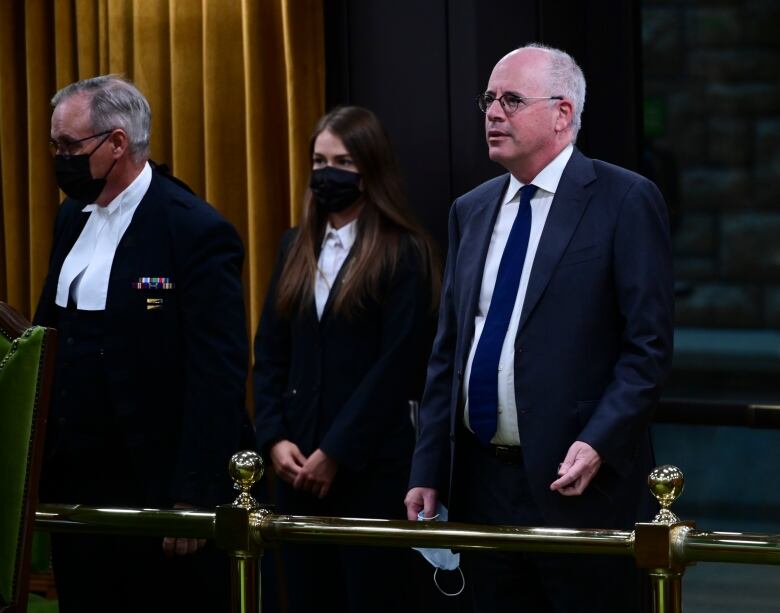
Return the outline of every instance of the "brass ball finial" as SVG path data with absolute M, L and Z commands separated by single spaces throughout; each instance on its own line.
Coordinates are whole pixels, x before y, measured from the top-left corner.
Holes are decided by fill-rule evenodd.
M 653 520 L 656 523 L 664 523 L 669 524 L 678 522 L 679 519 L 670 509 L 671 504 L 682 494 L 684 487 L 684 477 L 682 472 L 678 467 L 671 465 L 664 465 L 655 468 L 648 477 L 648 484 L 651 492 L 658 501 L 661 507 L 660 511 Z
M 251 496 L 250 491 L 251 487 L 261 478 L 264 472 L 264 464 L 262 458 L 257 452 L 249 450 L 245 450 L 236 453 L 232 456 L 229 465 L 229 473 L 234 483 L 234 488 L 240 491 L 239 495 L 233 503 L 233 506 L 248 509 L 255 509 L 259 506 L 256 500 Z

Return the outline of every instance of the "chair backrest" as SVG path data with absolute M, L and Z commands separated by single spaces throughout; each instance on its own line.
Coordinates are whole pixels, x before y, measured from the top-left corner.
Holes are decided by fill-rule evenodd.
M 26 611 L 32 536 L 50 391 L 53 374 L 56 330 L 32 325 L 7 305 L 0 301 L 0 472 L 0 601 L 0 611 L 5 613 Z

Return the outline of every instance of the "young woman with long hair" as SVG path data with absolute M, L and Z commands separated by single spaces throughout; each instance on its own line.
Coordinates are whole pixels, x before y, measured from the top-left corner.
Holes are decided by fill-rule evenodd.
M 255 341 L 254 390 L 258 447 L 271 462 L 277 476 L 279 512 L 294 514 L 404 519 L 403 505 L 414 441 L 408 401 L 420 398 L 435 322 L 435 309 L 439 291 L 439 274 L 430 242 L 408 209 L 400 171 L 386 132 L 374 114 L 360 107 L 340 107 L 322 117 L 311 138 L 312 174 L 304 201 L 301 224 L 284 235 Z M 410 551 L 382 548 L 289 545 L 282 549 L 290 612 L 317 611 L 325 594 L 335 611 L 403 611 Z

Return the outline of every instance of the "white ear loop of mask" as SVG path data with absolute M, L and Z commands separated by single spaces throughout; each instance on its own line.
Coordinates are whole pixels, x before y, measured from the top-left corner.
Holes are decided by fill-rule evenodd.
M 422 554 L 428 562 L 434 566 L 433 580 L 435 585 L 441 594 L 448 597 L 454 597 L 459 595 L 465 590 L 465 577 L 462 570 L 459 565 L 459 554 L 454 554 L 450 549 L 434 548 L 414 548 Z M 441 569 L 451 571 L 456 569 L 460 573 L 461 579 L 461 587 L 457 592 L 451 593 L 444 590 L 440 585 L 438 579 L 438 571 Z M 448 513 L 446 508 L 440 502 L 437 507 L 437 513 L 431 517 L 426 518 L 423 511 L 418 512 L 418 521 L 436 521 L 440 516 L 442 521 L 448 521 Z M 450 562 L 454 561 L 457 565 L 452 568 Z
M 434 570 L 433 579 L 434 583 L 442 595 L 449 597 L 453 597 L 457 596 L 461 594 L 465 588 L 465 578 L 462 570 L 459 565 L 456 570 L 460 573 L 461 579 L 461 585 L 460 589 L 456 592 L 452 593 L 446 591 L 442 589 L 438 582 L 437 575 L 439 569 L 437 566 Z

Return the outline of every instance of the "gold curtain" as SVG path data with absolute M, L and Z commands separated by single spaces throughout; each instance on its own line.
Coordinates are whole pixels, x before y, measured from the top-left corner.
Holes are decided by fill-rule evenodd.
M 309 170 L 308 136 L 324 106 L 324 50 L 321 0 L 25 0 L 0 3 L 0 295 L 0 299 L 31 317 L 47 270 L 53 223 L 59 198 L 47 145 L 51 109 L 48 102 L 57 89 L 75 80 L 107 73 L 122 73 L 135 82 L 152 106 L 152 159 L 169 164 L 173 172 L 218 209 L 236 226 L 246 246 L 245 287 L 250 332 L 255 330 L 280 235 L 296 218 Z

